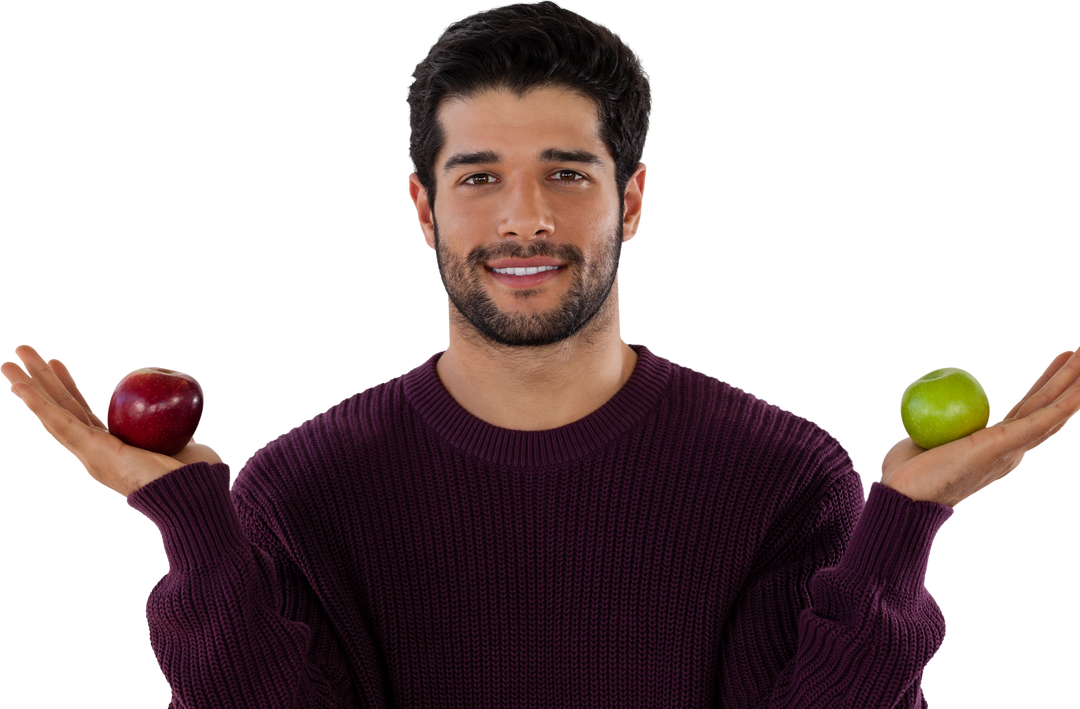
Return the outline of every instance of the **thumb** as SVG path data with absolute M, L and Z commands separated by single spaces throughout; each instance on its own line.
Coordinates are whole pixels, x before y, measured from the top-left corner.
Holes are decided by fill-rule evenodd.
M 196 440 L 193 437 L 184 448 L 184 450 L 172 456 L 185 465 L 189 465 L 193 463 L 207 463 L 213 465 L 219 463 L 225 463 L 225 459 L 212 443 Z

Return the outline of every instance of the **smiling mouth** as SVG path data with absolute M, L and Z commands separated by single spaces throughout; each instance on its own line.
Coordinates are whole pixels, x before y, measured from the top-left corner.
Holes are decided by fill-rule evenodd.
M 523 289 L 534 288 L 554 280 L 559 277 L 565 266 L 539 266 L 537 267 L 515 267 L 495 269 L 489 267 L 486 269 L 491 276 L 505 286 L 516 289 Z
M 542 272 L 553 270 L 557 270 L 564 267 L 556 266 L 541 266 L 539 267 L 517 267 L 498 269 L 489 269 L 498 274 L 521 276 L 532 275 Z

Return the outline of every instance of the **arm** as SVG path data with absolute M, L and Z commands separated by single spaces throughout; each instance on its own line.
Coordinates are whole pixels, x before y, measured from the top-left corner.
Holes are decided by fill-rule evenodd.
M 949 508 L 931 503 L 917 503 L 879 484 L 874 485 L 864 506 L 859 478 L 846 462 L 848 472 L 815 499 L 801 501 L 782 524 L 783 536 L 768 546 L 782 551 L 766 561 L 749 584 L 731 620 L 721 655 L 717 706 L 762 709 L 817 709 L 821 707 L 850 707 L 854 709 L 919 709 L 924 706 L 919 685 L 923 669 L 944 638 L 944 618 L 923 584 L 930 546 L 938 528 L 952 514 Z
M 732 621 L 729 646 L 723 650 L 720 672 L 720 707 L 832 707 L 918 709 L 926 706 L 919 684 L 923 668 L 943 640 L 944 624 L 938 607 L 922 585 L 932 538 L 955 504 L 1016 468 L 1024 453 L 1054 435 L 1080 407 L 1080 352 L 1060 354 L 1000 424 L 925 452 L 907 439 L 897 444 L 884 459 L 882 482 L 874 484 L 864 507 L 861 503 L 861 487 L 845 456 L 835 458 L 829 469 L 847 473 L 817 500 L 807 499 L 794 508 L 808 511 L 785 520 L 781 527 L 799 531 L 770 545 L 784 551 L 766 563 L 749 585 Z
M 229 494 L 228 467 L 202 463 L 188 466 L 133 493 L 127 501 L 154 521 L 161 531 L 170 566 L 169 572 L 151 592 L 147 605 L 151 644 L 174 693 L 174 706 L 238 708 L 375 706 L 376 696 L 361 704 L 355 696 L 342 650 L 321 605 L 304 577 L 287 559 L 274 558 L 251 540 L 261 536 L 250 514 L 240 515 Z
M 176 456 L 166 456 L 129 446 L 112 435 L 87 405 L 66 368 L 56 360 L 46 363 L 30 346 L 16 349 L 27 370 L 6 362 L 1 371 L 12 384 L 12 389 L 56 440 L 75 455 L 94 479 L 121 494 L 156 523 L 162 533 L 171 570 L 152 591 L 147 609 L 153 649 L 173 690 L 173 707 L 195 708 L 356 707 L 341 651 L 318 602 L 303 576 L 283 559 L 274 560 L 253 541 L 258 535 L 253 515 L 245 526 L 230 498 L 228 469 L 208 446 L 191 443 Z M 368 697 L 368 707 L 382 703 Z

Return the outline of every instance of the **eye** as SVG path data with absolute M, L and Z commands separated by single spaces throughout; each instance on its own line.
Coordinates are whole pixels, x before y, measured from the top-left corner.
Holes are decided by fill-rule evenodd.
M 582 179 L 556 179 L 555 182 L 564 183 L 578 183 L 583 182 L 587 178 L 576 170 L 559 170 L 555 175 L 579 175 Z
M 479 172 L 474 175 L 470 175 L 463 180 L 462 187 L 485 187 L 496 184 L 491 182 L 492 174 L 484 172 Z M 551 181 L 558 183 L 576 183 L 581 184 L 588 182 L 589 178 L 576 170 L 558 170 L 551 174 L 558 177 L 565 175 L 576 175 L 582 179 L 564 179 L 558 178 Z M 472 184 L 468 181 L 479 177 L 484 178 L 480 185 Z
M 475 179 L 478 177 L 485 177 L 489 179 L 492 176 L 484 172 L 474 174 L 469 176 L 470 177 L 465 177 L 465 182 L 463 183 L 465 187 L 483 187 L 491 183 L 485 182 L 480 185 L 473 185 L 469 183 L 469 179 Z

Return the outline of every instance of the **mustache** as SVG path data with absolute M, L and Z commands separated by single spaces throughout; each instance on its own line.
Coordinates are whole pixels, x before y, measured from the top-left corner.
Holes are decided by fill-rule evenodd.
M 470 267 L 477 267 L 486 262 L 506 258 L 515 258 L 526 259 L 536 257 L 542 257 L 555 259 L 577 265 L 582 263 L 584 259 L 581 249 L 571 244 L 555 244 L 545 241 L 538 241 L 526 248 L 516 241 L 509 241 L 491 247 L 483 246 L 478 246 L 471 250 L 466 259 Z

